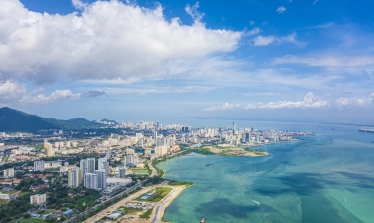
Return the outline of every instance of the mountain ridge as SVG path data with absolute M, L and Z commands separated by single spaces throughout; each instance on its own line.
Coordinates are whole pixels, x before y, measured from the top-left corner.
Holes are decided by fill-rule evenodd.
M 5 132 L 27 132 L 34 133 L 40 130 L 59 129 L 73 129 L 94 128 L 98 128 L 106 126 L 106 125 L 88 120 L 84 118 L 75 118 L 66 120 L 62 120 L 51 118 L 43 118 L 36 115 L 27 114 L 27 113 L 6 107 L 2 107 L 4 108 L 0 108 L 0 131 Z

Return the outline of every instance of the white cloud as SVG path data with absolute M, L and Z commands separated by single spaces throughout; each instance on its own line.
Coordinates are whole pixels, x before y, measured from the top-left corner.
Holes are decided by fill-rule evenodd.
M 16 82 L 8 81 L 3 81 L 5 82 L 0 82 L 0 103 L 7 103 L 19 100 L 20 99 L 26 94 L 26 90 L 25 86 Z
M 186 7 L 185 6 L 185 11 L 192 17 L 195 22 L 200 22 L 202 19 L 204 15 L 204 14 L 199 12 L 198 10 L 199 6 L 199 2 L 197 2 L 191 7 L 188 3 Z
M 281 6 L 277 8 L 276 12 L 280 14 L 284 12 L 285 10 L 286 12 L 286 8 L 283 6 Z
M 19 102 L 23 104 L 41 104 L 54 102 L 67 99 L 74 100 L 80 99 L 82 95 L 79 93 L 75 94 L 70 90 L 57 90 L 53 92 L 48 96 L 43 95 L 45 94 L 36 95 L 38 96 L 26 95 L 21 98 Z
M 277 41 L 277 38 L 274 36 L 263 36 L 262 35 L 255 37 L 252 41 L 254 46 L 266 46 L 273 43 Z
M 313 3 L 314 5 L 321 0 L 314 0 Z
M 238 104 L 230 104 L 226 103 L 221 106 L 213 106 L 209 108 L 205 109 L 202 110 L 205 111 L 209 111 L 224 110 L 231 110 L 239 108 L 242 108 L 242 105 Z
M 186 63 L 197 60 L 202 61 L 211 59 L 213 55 L 223 52 L 231 52 L 237 48 L 243 33 L 222 29 L 208 29 L 200 21 L 203 15 L 197 11 L 198 4 L 186 7 L 186 11 L 192 16 L 195 21 L 193 25 L 183 25 L 177 17 L 168 22 L 163 14 L 161 4 L 154 9 L 143 8 L 133 4 L 127 4 L 120 1 L 98 1 L 88 4 L 76 0 L 72 1 L 75 7 L 82 9 L 81 13 L 73 13 L 65 15 L 32 12 L 27 9 L 17 0 L 2 0 L 0 11 L 0 66 L 1 80 L 17 79 L 33 80 L 39 83 L 46 83 L 61 80 L 107 80 L 152 79 L 165 78 L 165 74 L 170 78 L 176 78 L 184 76 L 171 76 L 189 72 L 169 73 L 174 60 L 182 60 Z
M 252 20 L 250 20 L 249 23 L 250 25 L 254 25 L 256 23 Z
M 296 39 L 296 33 L 292 33 L 286 36 L 280 37 L 272 35 L 268 36 L 263 36 L 261 35 L 257 36 L 251 40 L 251 43 L 255 46 L 266 46 L 272 44 L 279 44 L 287 42 L 292 43 L 299 45 L 304 45 L 306 44 L 297 40 Z
M 322 55 L 308 56 L 293 56 L 289 55 L 274 59 L 272 63 L 277 65 L 278 64 L 299 64 L 308 66 L 313 67 L 325 67 L 331 70 L 341 70 L 349 72 L 357 73 L 359 71 L 363 71 L 371 74 L 374 70 L 374 55 L 349 56 Z
M 283 101 L 264 103 L 248 104 L 244 105 L 238 104 L 232 104 L 226 103 L 222 106 L 213 106 L 209 108 L 203 109 L 203 111 L 229 110 L 238 109 L 270 109 L 293 108 L 299 108 L 304 109 L 313 108 L 315 109 L 328 107 L 330 103 L 321 99 L 320 98 L 315 96 L 311 91 L 304 96 L 304 100 L 300 101 Z
M 256 34 L 260 33 L 261 30 L 257 27 L 253 29 L 248 31 L 248 32 L 245 33 L 246 36 L 249 36 L 258 35 Z
M 337 99 L 335 102 L 338 107 L 352 106 L 365 107 L 369 106 L 372 104 L 373 98 L 373 94 L 369 97 L 364 97 L 358 98 L 360 97 L 341 98 Z

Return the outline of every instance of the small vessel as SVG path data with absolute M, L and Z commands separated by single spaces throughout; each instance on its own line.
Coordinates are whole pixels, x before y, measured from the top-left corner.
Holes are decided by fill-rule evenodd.
M 205 166 L 212 166 L 214 164 L 205 164 Z
M 201 218 L 203 219 L 199 222 L 201 223 L 205 223 L 206 221 L 206 219 L 205 218 Z

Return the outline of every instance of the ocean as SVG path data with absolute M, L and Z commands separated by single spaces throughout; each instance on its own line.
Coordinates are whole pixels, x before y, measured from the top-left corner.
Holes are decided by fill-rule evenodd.
M 256 148 L 267 151 L 271 155 L 264 157 L 227 157 L 223 156 L 194 154 L 173 159 L 161 163 L 157 166 L 165 170 L 165 178 L 186 181 L 193 181 L 195 185 L 184 190 L 167 209 L 165 215 L 165 220 L 177 223 L 186 223 L 199 222 L 204 217 L 207 223 L 276 222 L 326 222 L 330 223 L 359 222 L 374 222 L 374 134 L 357 131 L 362 127 L 346 125 L 291 122 L 260 122 L 240 120 L 236 121 L 238 128 L 251 127 L 261 130 L 277 129 L 282 130 L 307 130 L 312 131 L 316 134 L 304 140 L 267 145 Z M 218 124 L 208 123 L 214 120 L 204 120 L 194 125 L 221 127 L 230 127 L 232 122 L 220 120 Z M 214 164 L 209 167 L 204 164 Z

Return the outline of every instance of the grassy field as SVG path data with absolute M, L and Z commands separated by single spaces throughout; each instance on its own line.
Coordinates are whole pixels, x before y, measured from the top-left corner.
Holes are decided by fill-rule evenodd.
M 26 219 L 22 219 L 16 222 L 19 223 L 44 223 L 45 221 L 38 219 L 33 218 L 30 218 Z
M 149 219 L 151 214 L 152 214 L 152 212 L 153 208 L 151 209 L 150 209 L 138 217 L 140 218 Z
M 148 170 L 146 169 L 131 169 L 133 173 L 144 174 L 149 174 Z
M 157 187 L 156 190 L 156 191 L 151 197 L 146 200 L 146 201 L 153 202 L 157 202 L 164 198 L 172 189 L 172 188 L 161 187 Z
M 137 213 L 142 211 L 141 209 L 133 208 L 129 208 L 126 207 L 122 208 L 126 216 L 127 215 L 136 215 Z

